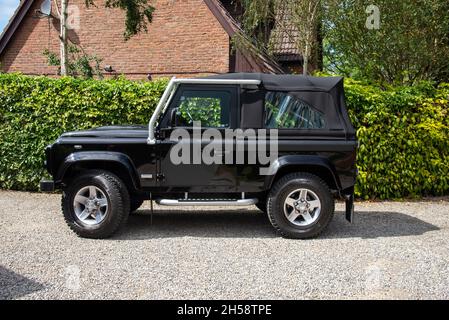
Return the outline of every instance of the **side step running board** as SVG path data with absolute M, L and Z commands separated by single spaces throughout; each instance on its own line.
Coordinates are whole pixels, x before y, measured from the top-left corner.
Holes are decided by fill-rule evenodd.
M 167 206 L 190 206 L 188 205 L 195 206 L 248 206 L 256 204 L 258 201 L 257 197 L 252 199 L 227 200 L 218 200 L 210 199 L 212 200 L 202 199 L 189 199 L 185 200 L 165 199 L 160 199 L 156 200 L 156 204 Z

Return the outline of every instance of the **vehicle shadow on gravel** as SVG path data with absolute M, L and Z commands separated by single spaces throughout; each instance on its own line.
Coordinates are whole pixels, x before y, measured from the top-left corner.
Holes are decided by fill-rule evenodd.
M 194 237 L 217 238 L 270 238 L 277 237 L 264 213 L 257 210 L 253 210 L 225 211 L 227 210 L 213 211 L 171 210 L 155 210 L 151 221 L 151 212 L 148 210 L 139 210 L 136 214 L 129 217 L 127 225 L 114 239 L 125 239 L 129 240 L 136 239 L 163 238 L 183 237 L 188 236 Z
M 322 234 L 321 238 L 372 238 L 395 237 L 421 235 L 427 232 L 439 230 L 437 226 L 431 224 L 412 216 L 403 213 L 393 212 L 356 211 L 354 217 L 354 223 L 351 224 L 346 221 L 343 212 L 336 212 L 333 220 L 326 231 Z
M 151 225 L 151 215 L 149 210 L 139 210 L 138 214 L 130 216 L 126 227 L 113 239 L 122 240 L 136 240 L 156 238 L 168 238 L 189 236 L 194 237 L 217 238 L 271 238 L 278 237 L 274 231 L 266 216 L 258 210 L 218 211 L 159 210 L 155 210 L 153 216 Z M 348 238 L 375 238 L 419 235 L 432 231 L 439 230 L 439 228 L 417 218 L 398 212 L 356 212 L 354 224 L 350 224 L 345 220 L 343 212 L 337 211 L 326 231 L 317 239 Z
M 0 300 L 5 300 L 16 299 L 28 294 L 44 289 L 44 285 L 33 280 L 29 279 L 6 268 L 0 265 Z

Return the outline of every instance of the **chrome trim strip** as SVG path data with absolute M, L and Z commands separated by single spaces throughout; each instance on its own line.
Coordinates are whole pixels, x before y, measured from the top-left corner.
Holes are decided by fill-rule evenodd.
M 258 199 L 254 198 L 252 199 L 226 200 L 208 200 L 204 201 L 198 200 L 183 200 L 165 199 L 161 199 L 155 200 L 157 204 L 165 206 L 248 206 L 256 204 L 258 201 Z

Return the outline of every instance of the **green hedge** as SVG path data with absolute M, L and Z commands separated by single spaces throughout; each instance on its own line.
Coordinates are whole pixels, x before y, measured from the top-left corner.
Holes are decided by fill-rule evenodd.
M 449 194 L 449 126 L 448 113 L 449 85 L 443 85 L 436 89 L 427 84 L 415 87 L 391 88 L 383 89 L 347 79 L 345 83 L 347 100 L 351 118 L 357 129 L 357 133 L 361 144 L 357 158 L 360 175 L 356 187 L 356 196 L 364 198 L 397 198 L 412 196 Z M 37 190 L 39 181 L 45 172 L 42 167 L 44 147 L 55 140 L 62 132 L 112 124 L 146 124 L 166 84 L 165 80 L 150 82 L 133 82 L 125 80 L 82 80 L 69 78 L 53 79 L 42 77 L 30 77 L 14 74 L 0 74 L 0 189 Z
M 166 85 L 166 80 L 151 82 L 133 82 L 121 79 L 117 80 L 85 80 L 70 78 L 54 79 L 43 77 L 30 77 L 14 74 L 0 74 L 0 188 L 4 189 L 25 190 L 37 190 L 39 181 L 45 173 L 43 166 L 44 156 L 43 151 L 45 146 L 55 141 L 60 134 L 66 131 L 82 129 L 103 125 L 120 124 L 146 124 L 152 113 Z
M 357 158 L 357 165 L 360 173 L 356 187 L 356 196 L 366 199 L 373 198 L 389 199 L 433 195 L 449 195 L 449 122 L 448 118 L 449 102 L 449 85 L 441 85 L 437 88 L 425 83 L 416 87 L 380 88 L 345 79 L 345 84 L 348 107 L 352 121 L 357 130 L 357 135 L 360 142 L 360 147 Z

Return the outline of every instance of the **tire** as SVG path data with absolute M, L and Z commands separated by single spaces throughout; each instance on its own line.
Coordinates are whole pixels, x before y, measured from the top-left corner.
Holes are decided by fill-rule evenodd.
M 143 203 L 144 201 L 145 200 L 137 196 L 131 196 L 130 199 L 130 214 L 135 214 L 135 211 L 139 209 Z
M 71 230 L 79 236 L 84 238 L 101 239 L 108 238 L 118 231 L 122 226 L 126 224 L 130 209 L 130 201 L 128 191 L 123 182 L 116 176 L 110 172 L 97 170 L 93 170 L 85 173 L 72 181 L 68 187 L 63 191 L 62 202 L 62 209 L 65 220 Z
M 332 219 L 334 212 L 335 205 L 333 197 L 328 187 L 324 181 L 315 175 L 307 173 L 293 173 L 285 176 L 275 183 L 269 194 L 267 202 L 267 211 L 269 219 L 274 228 L 285 238 L 300 239 L 304 239 L 316 237 L 324 231 Z

